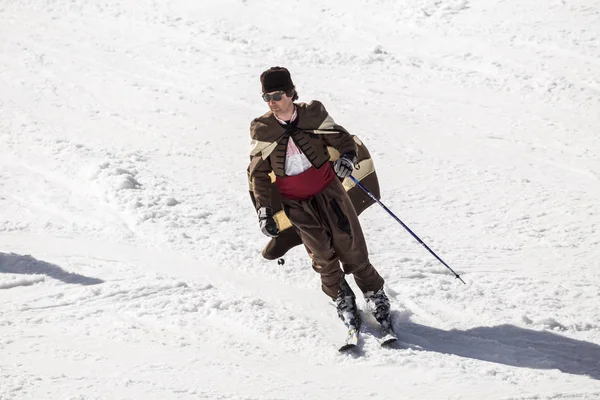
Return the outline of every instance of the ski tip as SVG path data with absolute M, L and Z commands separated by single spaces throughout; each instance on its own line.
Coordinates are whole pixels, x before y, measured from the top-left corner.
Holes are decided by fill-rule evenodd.
M 340 352 L 344 352 L 353 348 L 357 346 L 359 341 L 359 334 L 358 329 L 352 326 L 348 328 L 348 330 L 346 339 L 344 345 L 338 349 Z
M 345 345 L 339 348 L 339 352 L 343 352 L 342 353 L 353 349 L 357 347 L 357 345 L 355 344 L 345 344 Z
M 382 347 L 389 347 L 395 345 L 398 341 L 398 339 L 396 338 L 390 338 L 388 339 L 383 341 L 381 344 Z

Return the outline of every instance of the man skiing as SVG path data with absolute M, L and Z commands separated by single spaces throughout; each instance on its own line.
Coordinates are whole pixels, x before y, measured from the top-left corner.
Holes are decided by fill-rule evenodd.
M 342 126 L 337 125 L 320 102 L 296 103 L 298 96 L 288 70 L 282 67 L 273 67 L 261 73 L 262 98 L 268 104 L 270 111 L 252 121 L 250 129 L 252 138 L 251 161 L 248 170 L 251 187 L 253 191 L 261 232 L 270 237 L 275 237 L 280 233 L 273 214 L 271 194 L 272 178 L 274 179 L 285 214 L 297 232 L 311 257 L 313 269 L 320 274 L 323 291 L 335 301 L 338 315 L 349 329 L 349 337 L 353 331 L 356 339 L 349 339 L 350 345 L 357 340 L 361 322 L 355 299 L 355 295 L 345 279 L 344 274 L 352 274 L 376 320 L 381 324 L 383 332 L 391 332 L 390 304 L 383 288 L 384 280 L 369 261 L 367 247 L 356 212 L 341 182 L 352 174 L 356 161 L 357 146 L 352 136 Z M 331 149 L 340 154 L 334 162 L 330 155 Z

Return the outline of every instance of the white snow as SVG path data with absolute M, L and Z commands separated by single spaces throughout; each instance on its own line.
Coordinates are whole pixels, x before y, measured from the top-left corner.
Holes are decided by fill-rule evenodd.
M 0 399 L 600 399 L 600 8 L 595 1 L 348 0 L 335 2 L 250 0 L 22 1 L 0 0 Z M 365 334 L 357 355 L 337 354 L 345 331 L 301 247 L 291 250 L 282 266 L 259 255 L 267 240 L 260 232 L 246 187 L 250 120 L 267 110 L 260 97 L 259 73 L 274 64 L 289 67 L 302 101 L 322 100 L 335 120 L 360 137 L 372 153 L 382 188 L 382 200 L 467 282 L 464 286 L 378 206 L 373 206 L 361 216 L 373 263 L 384 276 L 394 309 L 395 325 L 408 349 L 380 349 L 374 336 Z M 375 332 L 375 322 L 364 313 L 368 330 Z

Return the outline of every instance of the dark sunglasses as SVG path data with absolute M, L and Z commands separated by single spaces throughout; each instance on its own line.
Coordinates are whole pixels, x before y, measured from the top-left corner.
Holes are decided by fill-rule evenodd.
M 266 102 L 269 102 L 271 99 L 275 101 L 279 101 L 281 100 L 283 95 L 284 95 L 284 92 L 277 92 L 273 94 L 268 94 L 266 93 L 262 95 L 262 99 Z

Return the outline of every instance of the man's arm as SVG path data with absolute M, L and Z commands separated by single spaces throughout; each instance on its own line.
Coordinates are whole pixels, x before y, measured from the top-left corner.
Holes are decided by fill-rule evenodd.
M 340 154 L 351 154 L 356 156 L 357 150 L 357 146 L 352 136 L 345 128 L 337 124 L 329 114 L 322 103 L 318 103 L 323 122 L 319 128 L 321 130 L 334 131 L 335 133 L 322 134 L 322 136 L 327 146 L 332 147 L 339 151 Z
M 357 151 L 357 145 L 353 138 L 342 126 L 336 125 L 336 130 L 340 130 L 342 132 L 331 134 L 323 135 L 323 138 L 327 145 L 334 148 L 339 151 L 340 155 L 351 155 L 356 157 Z
M 326 145 L 334 148 L 340 153 L 340 157 L 334 162 L 333 167 L 334 171 L 338 177 L 345 178 L 351 175 L 357 160 L 357 145 L 353 138 L 346 129 L 336 123 L 327 112 L 322 104 L 321 107 L 324 117 L 324 121 L 319 129 L 326 129 L 336 132 L 334 133 L 322 135 Z
M 272 180 L 270 175 L 272 171 L 268 160 L 263 160 L 260 153 L 251 157 L 251 161 L 249 169 L 250 173 L 250 178 L 251 190 L 253 191 L 256 202 L 256 210 L 258 210 L 262 207 L 272 207 L 271 200 Z
M 275 221 L 272 206 L 272 201 L 271 197 L 272 185 L 270 174 L 271 170 L 269 162 L 263 159 L 259 154 L 251 158 L 250 173 L 250 179 L 251 189 L 254 194 L 255 202 L 260 228 L 263 234 L 270 237 L 276 237 L 279 233 L 279 229 Z

